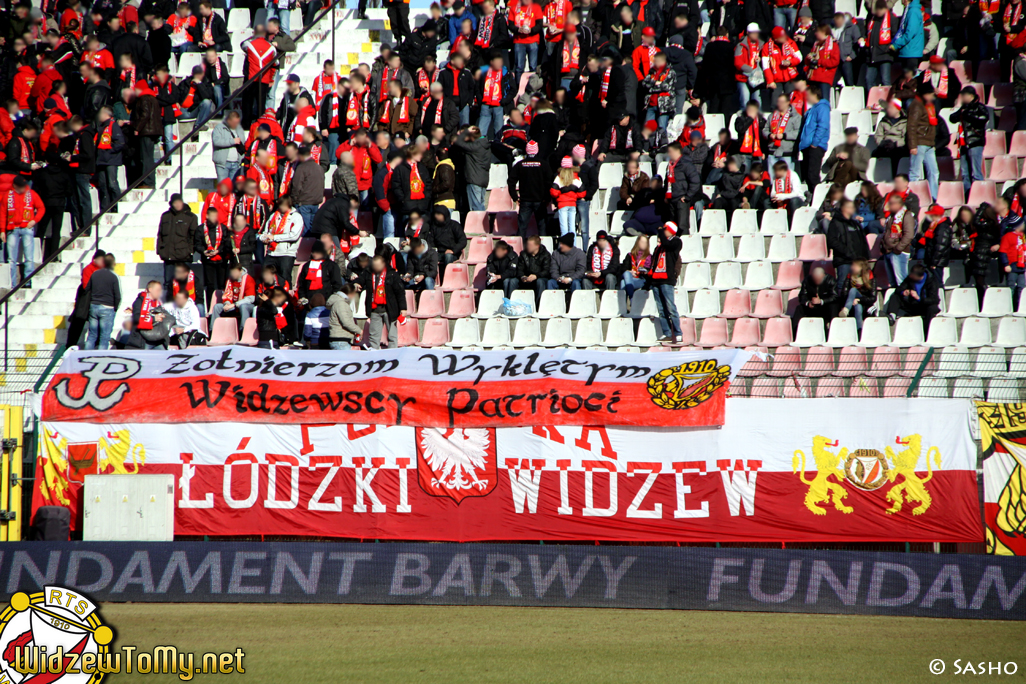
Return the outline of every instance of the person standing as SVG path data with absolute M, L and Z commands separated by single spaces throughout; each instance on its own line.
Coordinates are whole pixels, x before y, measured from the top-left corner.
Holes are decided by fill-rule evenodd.
M 0 239 L 7 244 L 7 263 L 12 265 L 11 274 L 12 287 L 17 285 L 21 280 L 29 276 L 35 268 L 34 253 L 35 227 L 45 216 L 45 206 L 40 198 L 29 186 L 29 181 L 21 176 L 16 176 L 12 182 L 12 186 L 0 200 Z M 24 271 L 21 277 L 18 272 L 18 262 L 24 260 Z
M 122 152 L 125 148 L 125 137 L 120 127 L 113 118 L 113 110 L 109 107 L 102 107 L 97 117 L 96 160 L 96 175 L 101 213 L 110 208 L 121 194 L 118 179 L 118 169 L 123 165 Z
M 540 156 L 538 143 L 532 140 L 526 144 L 527 157 L 513 165 L 509 175 L 508 184 L 509 194 L 514 202 L 519 202 L 518 233 L 522 239 L 526 239 L 531 215 L 535 217 L 539 234 L 546 234 L 547 206 L 550 201 L 550 189 L 554 176 L 546 159 Z
M 43 220 L 36 226 L 36 236 L 42 240 L 43 253 L 42 258 L 44 262 L 60 248 L 64 216 L 69 202 L 75 191 L 73 174 L 66 159 L 71 154 L 63 151 L 68 147 L 64 142 L 70 136 L 70 130 L 66 122 L 58 122 L 53 129 L 53 142 L 43 156 L 48 165 L 37 173 L 36 188 L 43 199 L 45 210 Z
M 310 148 L 304 145 L 298 149 L 298 162 L 295 168 L 289 192 L 297 212 L 302 219 L 304 228 L 304 235 L 309 231 L 312 225 L 314 216 L 324 199 L 325 173 L 319 162 L 313 159 Z
M 181 195 L 176 193 L 172 195 L 168 210 L 163 213 L 160 219 L 156 244 L 157 255 L 164 261 L 164 289 L 171 292 L 176 265 L 183 264 L 191 268 L 193 257 L 196 233 L 198 228 L 198 219 Z
M 358 281 L 362 289 L 366 291 L 366 313 L 369 320 L 367 345 L 370 350 L 380 349 L 382 334 L 386 336 L 386 345 L 390 350 L 398 347 L 397 325 L 406 323 L 406 297 L 403 281 L 395 270 L 388 268 L 384 256 L 378 254 L 372 260 L 370 269 L 364 272 Z
M 983 152 L 986 140 L 986 127 L 989 120 L 989 112 L 980 100 L 976 91 L 972 86 L 964 86 L 960 95 L 961 106 L 950 114 L 950 121 L 958 125 L 956 141 L 960 152 L 960 168 L 965 197 L 969 197 L 973 181 L 984 180 Z
M 882 252 L 889 281 L 892 286 L 903 282 L 908 275 L 908 264 L 911 245 L 916 229 L 916 218 L 914 212 L 908 208 L 900 195 L 892 193 L 888 198 L 886 207 L 888 214 L 881 240 Z
M 156 97 L 154 92 L 146 81 L 141 80 L 136 83 L 137 99 L 130 115 L 131 126 L 135 133 L 138 142 L 139 166 L 141 170 L 143 179 L 141 184 L 137 187 L 142 189 L 155 187 L 155 149 L 163 134 L 163 118 L 162 107 Z
M 936 202 L 939 185 L 939 170 L 936 158 L 935 146 L 937 125 L 939 120 L 935 100 L 936 96 L 933 86 L 928 83 L 919 84 L 916 96 L 908 106 L 907 143 L 910 154 L 910 182 L 922 180 L 924 173 L 928 182 L 931 199 Z
M 666 222 L 659 232 L 659 242 L 651 257 L 651 270 L 646 278 L 656 303 L 660 319 L 660 324 L 663 334 L 659 341 L 673 343 L 679 341 L 682 333 L 675 301 L 675 287 L 681 266 L 680 254 L 683 243 L 677 234 L 678 226 L 672 222 Z
M 270 215 L 258 235 L 258 240 L 266 245 L 266 254 L 263 263 L 275 266 L 277 272 L 290 286 L 292 282 L 292 273 L 299 242 L 303 232 L 303 220 L 293 206 L 291 198 L 285 196 L 277 199 L 275 212 Z
M 804 180 L 810 194 L 814 192 L 816 186 L 820 181 L 820 175 L 825 153 L 829 144 L 830 124 L 830 106 L 827 100 L 821 99 L 819 91 L 810 88 L 806 93 L 808 109 L 802 119 L 802 130 L 799 140 L 798 148 L 802 155 L 800 166 L 801 176 Z
M 108 350 L 115 317 L 121 302 L 120 279 L 114 271 L 115 261 L 113 254 L 105 254 L 104 259 L 104 267 L 93 273 L 86 288 L 90 296 L 88 328 L 85 350 Z
M 897 52 L 897 57 L 902 69 L 917 72 L 924 53 L 925 39 L 923 19 L 923 12 L 920 0 L 902 0 L 904 9 L 898 29 L 893 41 L 893 47 Z
M 214 127 L 211 133 L 211 141 L 213 149 L 213 163 L 215 168 L 217 181 L 226 180 L 233 180 L 241 168 L 244 152 L 245 154 L 244 142 L 246 135 L 241 125 L 241 115 L 235 110 L 228 112 L 220 123 Z
M 679 143 L 675 142 L 668 147 L 669 164 L 667 170 L 666 193 L 671 209 L 671 216 L 676 220 L 674 224 L 674 236 L 679 226 L 685 236 L 690 234 L 690 217 L 691 207 L 695 200 L 702 193 L 701 179 L 689 155 L 683 155 L 683 149 Z
M 466 180 L 467 192 L 467 198 L 470 211 L 484 211 L 486 207 L 485 202 L 489 178 L 492 154 L 491 149 L 491 141 L 483 135 L 481 129 L 476 126 L 470 126 L 461 132 L 457 137 L 453 146 L 464 153 L 463 173 Z
M 398 45 L 411 36 L 412 32 L 410 27 L 409 16 L 410 9 L 409 0 L 386 0 L 387 6 L 387 15 L 389 20 L 394 42 Z

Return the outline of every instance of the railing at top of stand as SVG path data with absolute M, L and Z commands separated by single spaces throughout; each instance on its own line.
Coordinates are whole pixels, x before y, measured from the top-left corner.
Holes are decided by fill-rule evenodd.
M 9 346 L 9 302 L 15 293 L 25 288 L 32 279 L 40 275 L 45 267 L 53 262 L 79 238 L 85 236 L 91 229 L 95 229 L 95 250 L 100 248 L 100 223 L 104 216 L 116 208 L 118 203 L 125 199 L 147 178 L 143 175 L 127 187 L 107 209 L 96 214 L 88 224 L 73 231 L 70 238 L 14 287 L 0 297 L 4 315 L 4 369 L 8 368 Z M 277 67 L 277 59 L 262 68 L 223 100 L 222 104 L 215 108 L 206 121 L 196 121 L 192 132 L 185 136 L 158 160 L 154 162 L 154 170 L 172 159 L 177 152 L 179 156 L 179 171 L 180 191 L 184 191 L 184 145 L 188 142 L 198 139 L 198 128 L 212 120 L 224 111 L 233 107 L 247 89 L 259 81 L 267 71 Z M 313 21 L 300 32 L 294 39 L 297 43 L 339 5 L 344 3 L 335 0 L 317 14 Z M 332 58 L 334 58 L 335 44 L 335 22 L 332 18 L 331 25 Z M 281 58 L 291 53 L 282 53 Z

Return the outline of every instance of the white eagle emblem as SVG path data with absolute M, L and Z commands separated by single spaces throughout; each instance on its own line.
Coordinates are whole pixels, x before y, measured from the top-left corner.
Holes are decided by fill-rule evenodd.
M 488 477 L 479 477 L 478 471 L 483 471 L 482 476 L 487 473 L 487 458 L 491 439 L 488 429 L 458 428 L 454 429 L 424 428 L 420 430 L 422 454 L 433 474 L 431 481 L 432 488 L 442 488 L 450 490 L 468 490 L 476 488 L 483 492 L 490 485 Z

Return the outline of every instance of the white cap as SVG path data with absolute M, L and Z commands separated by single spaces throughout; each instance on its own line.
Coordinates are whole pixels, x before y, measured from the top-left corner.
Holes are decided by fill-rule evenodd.
M 760 34 L 761 30 L 758 24 L 752 21 L 747 27 L 747 32 L 750 33 L 754 32 Z

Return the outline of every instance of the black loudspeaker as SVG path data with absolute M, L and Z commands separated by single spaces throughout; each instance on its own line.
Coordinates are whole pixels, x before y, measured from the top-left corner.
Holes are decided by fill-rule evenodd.
M 68 541 L 70 537 L 70 509 L 60 506 L 43 506 L 38 509 L 33 519 L 29 537 L 31 541 Z

